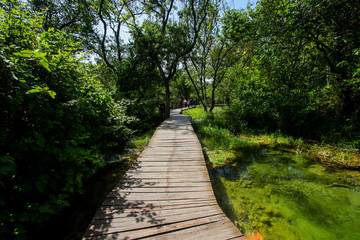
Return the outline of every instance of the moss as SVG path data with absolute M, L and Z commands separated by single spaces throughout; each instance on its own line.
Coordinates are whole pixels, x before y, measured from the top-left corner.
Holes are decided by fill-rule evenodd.
M 216 150 L 212 151 L 208 151 L 207 154 L 209 158 L 209 161 L 215 165 L 212 166 L 219 166 L 229 164 L 235 161 L 237 157 L 235 153 L 230 151 Z

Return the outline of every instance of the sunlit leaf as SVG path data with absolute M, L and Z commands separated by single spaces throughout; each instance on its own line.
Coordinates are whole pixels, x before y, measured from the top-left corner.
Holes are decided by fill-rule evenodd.
M 50 73 L 51 71 L 51 69 L 49 67 L 49 63 L 48 62 L 44 60 L 40 60 L 40 62 L 44 68 L 46 68 Z

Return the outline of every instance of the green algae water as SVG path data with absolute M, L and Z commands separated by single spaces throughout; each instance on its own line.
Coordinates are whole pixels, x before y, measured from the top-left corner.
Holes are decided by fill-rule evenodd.
M 254 231 L 260 232 L 264 239 L 304 240 L 360 239 L 360 175 L 358 171 L 353 171 L 326 167 L 312 160 L 285 148 L 274 149 L 267 147 L 261 147 L 244 150 L 240 153 L 236 161 L 224 166 L 212 167 L 211 174 L 214 188 L 220 205 L 228 216 L 240 229 L 246 235 Z

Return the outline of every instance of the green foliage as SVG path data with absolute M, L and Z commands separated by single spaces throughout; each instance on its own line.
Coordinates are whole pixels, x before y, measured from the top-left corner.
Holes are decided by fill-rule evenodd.
M 87 0 L 80 0 L 76 1 L 68 0 L 60 0 L 56 1 L 52 0 L 28 0 L 29 6 L 30 4 L 32 10 L 36 11 L 41 12 L 44 17 L 44 22 L 42 27 L 46 30 L 52 28 L 64 31 L 68 34 L 70 34 L 74 37 L 79 38 L 82 36 L 87 36 L 92 30 L 93 26 L 95 26 L 97 19 L 94 13 L 94 9 L 95 1 Z
M 127 108 L 127 114 L 136 117 L 137 121 L 132 122 L 131 127 L 139 133 L 142 133 L 158 125 L 163 119 L 163 115 L 160 111 L 160 105 L 163 101 L 163 91 L 160 85 L 162 85 L 154 65 L 148 62 L 140 56 L 136 55 L 128 58 L 128 59 L 117 63 L 117 71 L 114 71 L 104 64 L 99 62 L 96 65 L 92 64 L 87 65 L 89 71 L 96 75 L 96 79 L 113 92 L 114 98 L 119 100 L 124 99 L 128 99 Z M 135 49 L 131 49 L 130 52 L 135 55 L 134 53 Z
M 151 138 L 153 135 L 155 131 L 155 129 L 152 129 L 139 136 L 134 137 L 131 139 L 131 143 L 134 147 L 134 148 L 138 149 L 142 149 L 149 143 Z
M 183 110 L 183 114 L 193 117 L 191 118 L 196 121 L 211 120 L 216 120 L 216 124 L 220 126 L 226 125 L 227 124 L 224 114 L 226 110 L 226 108 L 224 108 L 216 107 L 213 112 L 205 112 L 199 105 L 198 107 L 189 109 L 184 111 Z
M 79 44 L 62 32 L 50 28 L 44 31 L 42 18 L 38 15 L 30 13 L 26 6 L 4 1 L 12 7 L 0 9 L 0 74 L 1 82 L 0 100 L 1 104 L 0 113 L 0 193 L 0 218 L 1 226 L 0 234 L 3 239 L 24 239 L 27 232 L 36 226 L 40 226 L 54 214 L 69 205 L 69 198 L 82 191 L 83 182 L 91 176 L 95 170 L 103 165 L 102 160 L 104 154 L 112 150 L 129 138 L 132 132 L 128 127 L 134 119 L 126 115 L 126 103 L 117 100 L 92 76 L 86 73 L 80 59 L 74 56 L 80 51 Z
M 132 18 L 131 29 L 131 33 L 134 40 L 134 45 L 137 50 L 137 54 L 144 56 L 152 61 L 158 69 L 159 75 L 165 88 L 165 116 L 170 117 L 170 84 L 178 70 L 179 64 L 188 57 L 193 50 L 198 39 L 198 35 L 202 25 L 207 15 L 210 1 L 199 1 L 191 0 L 185 4 L 182 4 L 181 1 L 167 1 L 169 0 L 155 3 L 145 1 L 138 4 L 143 11 L 143 17 L 141 23 L 136 19 L 137 10 L 131 10 Z
M 257 147 L 262 144 L 277 144 L 290 145 L 292 144 L 298 146 L 303 143 L 302 139 L 295 139 L 291 137 L 286 137 L 279 133 L 268 135 L 240 135 L 231 131 L 227 120 L 229 111 L 229 109 L 219 108 L 215 108 L 213 113 L 207 113 L 201 108 L 197 108 L 183 111 L 183 114 L 191 116 L 193 119 L 193 124 L 194 129 L 199 136 L 209 158 L 210 162 L 216 165 L 224 165 L 230 163 L 236 159 L 233 152 L 237 152 L 242 149 L 246 148 Z
M 212 150 L 218 150 L 222 151 L 235 149 L 244 146 L 246 146 L 250 143 L 245 139 L 234 136 L 228 128 L 225 114 L 226 112 L 221 108 L 215 108 L 213 112 L 205 112 L 203 108 L 194 108 L 189 110 L 183 111 L 183 114 L 191 116 L 193 120 L 192 124 L 194 128 L 194 130 L 198 133 L 207 149 Z M 210 157 L 214 156 L 218 157 L 227 155 L 227 153 L 214 152 Z M 220 160 L 215 160 L 218 162 Z
M 135 117 L 139 120 L 131 123 L 131 128 L 136 130 L 137 133 L 142 133 L 149 130 L 150 129 L 158 126 L 164 119 L 163 115 L 160 111 L 160 103 L 158 102 L 158 98 L 154 97 L 155 98 L 145 98 L 143 99 L 141 98 L 131 104 L 128 108 L 128 113 L 133 116 L 137 116 Z
M 226 138 L 230 136 L 230 132 L 226 129 L 220 128 L 217 126 L 215 125 L 214 127 L 210 122 L 208 125 L 199 127 L 198 129 L 201 134 L 208 137 L 221 138 Z
M 248 42 L 250 39 L 249 38 L 253 37 L 253 32 L 251 31 L 255 28 L 253 28 L 252 23 L 249 17 L 249 13 L 243 10 L 237 10 L 233 9 L 226 12 L 224 17 L 222 19 L 223 25 L 224 27 L 222 31 L 224 36 L 229 39 L 236 42 L 236 41 L 245 40 L 245 38 Z
M 343 149 L 330 145 L 318 144 L 314 141 L 306 141 L 301 138 L 296 138 L 284 134 L 279 131 L 269 134 L 237 134 L 229 131 L 230 126 L 226 122 L 228 110 L 220 108 L 215 108 L 215 113 L 211 114 L 211 118 L 209 118 L 210 114 L 205 112 L 202 108 L 183 111 L 183 113 L 193 118 L 193 126 L 201 141 L 204 149 L 209 158 L 210 162 L 216 166 L 220 166 L 233 163 L 236 159 L 243 159 L 242 153 L 247 152 L 252 152 L 257 149 L 267 147 L 278 147 L 287 151 L 294 152 L 298 154 L 303 154 L 314 157 L 329 166 L 352 168 L 358 168 L 359 164 L 359 155 L 357 150 Z M 233 156 L 235 152 L 237 157 Z
M 172 81 L 170 85 L 172 94 L 171 97 L 171 103 L 172 101 L 174 107 L 176 108 L 180 106 L 180 101 L 191 98 L 193 102 L 198 102 L 197 99 L 196 93 L 195 93 L 190 81 L 187 77 L 185 72 L 181 70 L 179 70 L 175 76 L 173 81 Z
M 242 81 L 233 92 L 233 100 L 227 114 L 230 124 L 230 129 L 235 132 L 256 133 L 270 133 L 279 131 L 287 135 L 291 135 L 297 137 L 320 138 L 323 131 L 325 131 L 325 123 L 329 124 L 325 115 L 306 104 L 309 100 L 294 91 L 289 94 L 286 90 L 280 88 L 276 89 L 266 82 L 257 79 Z
M 236 158 L 235 154 L 233 152 L 229 151 L 217 150 L 213 150 L 215 151 L 207 151 L 208 156 L 214 164 L 218 165 L 222 165 L 233 162 Z
M 233 93 L 233 100 L 227 114 L 230 121 L 230 129 L 235 132 L 243 132 L 249 131 L 253 128 L 262 129 L 277 130 L 278 126 L 279 114 L 277 110 L 277 106 L 279 103 L 277 98 L 277 92 L 264 82 L 255 78 L 251 80 L 239 82 L 235 87 Z
M 359 35 L 356 28 L 360 26 L 360 22 L 357 16 L 360 6 L 358 1 L 319 1 L 315 0 L 305 1 L 282 1 L 263 0 L 257 3 L 256 9 L 248 9 L 248 12 L 231 11 L 227 12 L 223 20 L 227 24 L 222 33 L 234 41 L 241 39 L 247 47 L 245 53 L 250 61 L 240 64 L 234 69 L 232 91 L 230 99 L 231 105 L 228 118 L 233 131 L 255 131 L 271 132 L 278 131 L 295 136 L 335 142 L 346 140 L 354 143 L 358 141 L 360 108 L 359 101 L 359 84 L 357 72 L 360 63 L 358 55 L 358 41 Z

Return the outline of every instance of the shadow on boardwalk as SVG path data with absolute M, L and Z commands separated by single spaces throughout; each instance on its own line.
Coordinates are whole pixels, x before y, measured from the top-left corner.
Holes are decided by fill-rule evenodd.
M 217 203 L 212 190 L 201 147 L 191 125 L 191 118 L 179 114 L 179 111 L 174 111 L 169 119 L 163 122 L 154 134 L 148 146 L 138 159 L 138 164 L 128 171 L 124 178 L 108 195 L 95 215 L 82 239 L 140 239 L 144 238 L 153 239 L 245 239 L 238 230 L 223 213 Z
M 135 188 L 142 188 L 156 185 L 153 183 L 144 183 L 142 180 L 126 177 L 122 181 L 123 185 L 118 188 L 126 192 L 123 193 L 112 191 L 106 199 L 101 207 L 96 214 L 92 222 L 92 226 L 83 237 L 87 239 L 86 235 L 94 236 L 94 239 L 131 239 L 129 238 L 121 238 L 121 228 L 116 231 L 110 231 L 110 228 L 121 219 L 119 216 L 123 216 L 122 218 L 133 219 L 126 221 L 138 223 L 148 223 L 154 226 L 161 224 L 164 220 L 164 218 L 159 218 L 157 212 L 152 210 L 156 207 L 151 203 L 147 203 L 143 200 L 128 200 L 127 197 L 130 193 L 125 191 Z M 111 238 L 106 237 L 106 233 L 111 233 Z

